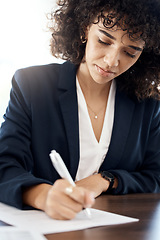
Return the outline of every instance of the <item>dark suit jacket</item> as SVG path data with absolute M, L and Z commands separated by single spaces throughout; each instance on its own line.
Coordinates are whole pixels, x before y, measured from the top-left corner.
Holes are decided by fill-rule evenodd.
M 0 136 L 0 201 L 21 208 L 23 207 L 21 198 L 23 188 L 29 186 L 41 183 L 48 183 L 53 184 L 55 180 L 59 177 L 52 165 L 49 156 L 50 151 L 54 149 L 61 154 L 74 180 L 77 171 L 79 159 L 79 138 L 78 115 L 76 87 L 76 67 L 72 64 L 67 62 L 63 64 L 52 64 L 44 66 L 39 66 L 18 70 L 14 76 L 9 105 L 5 115 L 5 121 L 2 125 Z M 100 170 L 108 170 L 114 174 L 118 179 L 118 188 L 112 193 L 117 194 L 123 194 L 135 192 L 160 192 L 160 103 L 152 99 L 141 102 L 127 97 L 125 93 L 120 92 L 118 88 L 116 92 L 115 109 L 115 113 L 112 136 L 108 152 Z

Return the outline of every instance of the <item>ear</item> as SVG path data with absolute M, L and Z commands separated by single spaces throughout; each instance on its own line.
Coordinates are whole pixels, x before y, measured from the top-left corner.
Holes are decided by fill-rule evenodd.
M 88 39 L 88 34 L 90 30 L 91 25 L 89 26 L 85 27 L 87 28 L 82 29 L 82 33 L 80 37 L 82 43 L 86 43 L 86 42 Z
M 88 26 L 86 29 L 82 29 L 82 34 L 81 32 L 80 38 L 82 43 L 85 44 L 88 38 Z
M 88 40 L 88 34 L 90 30 L 90 26 L 87 26 L 86 30 L 85 31 L 85 39 Z

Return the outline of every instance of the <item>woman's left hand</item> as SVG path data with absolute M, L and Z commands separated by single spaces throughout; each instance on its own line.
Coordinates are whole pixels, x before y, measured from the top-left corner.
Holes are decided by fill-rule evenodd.
M 85 188 L 93 192 L 94 196 L 94 197 L 98 197 L 101 193 L 106 191 L 108 189 L 109 185 L 109 181 L 105 180 L 100 174 L 94 174 L 96 175 L 92 175 L 76 182 L 75 182 L 77 186 Z

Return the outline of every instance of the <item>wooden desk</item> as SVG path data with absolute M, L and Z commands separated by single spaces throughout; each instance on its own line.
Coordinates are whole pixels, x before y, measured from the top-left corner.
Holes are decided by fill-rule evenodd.
M 149 240 L 160 240 L 160 194 L 129 194 L 131 195 L 117 196 L 108 196 L 104 195 L 97 198 L 94 207 L 95 208 L 123 215 L 131 217 L 139 218 L 139 222 L 117 225 L 100 227 L 78 231 L 69 232 L 46 235 L 48 240 L 90 240 Z M 1 227 L 5 223 L 0 222 Z

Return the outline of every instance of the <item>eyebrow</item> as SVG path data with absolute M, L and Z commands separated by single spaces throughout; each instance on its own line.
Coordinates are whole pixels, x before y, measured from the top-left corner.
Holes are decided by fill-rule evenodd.
M 98 30 L 106 36 L 113 40 L 117 40 L 116 39 L 115 37 L 111 35 L 107 32 L 103 30 L 100 29 Z
M 143 48 L 138 47 L 131 45 L 127 46 L 137 51 L 143 51 Z
M 103 30 L 99 29 L 99 33 L 100 32 L 106 36 L 113 40 L 116 40 L 116 38 L 107 32 Z M 131 45 L 128 45 L 128 47 L 133 49 L 137 51 L 143 51 L 143 48 L 142 48 L 135 46 Z

